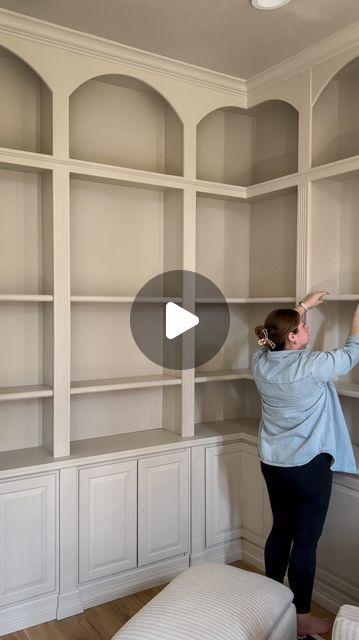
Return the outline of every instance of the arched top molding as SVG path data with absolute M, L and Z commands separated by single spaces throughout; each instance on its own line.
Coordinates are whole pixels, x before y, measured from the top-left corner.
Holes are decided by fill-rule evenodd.
M 198 126 L 205 118 L 209 116 L 215 112 L 223 109 L 237 111 L 244 115 L 255 115 L 255 114 L 265 110 L 267 106 L 272 104 L 273 106 L 280 103 L 286 105 L 298 113 L 298 110 L 296 106 L 285 100 L 281 99 L 268 99 L 258 103 L 247 108 L 230 103 L 226 102 L 221 106 L 216 107 L 213 109 L 207 112 L 197 121 L 196 126 Z
M 41 65 L 41 60 L 37 52 L 33 55 L 31 51 L 27 48 L 25 52 L 24 48 L 17 40 L 16 43 L 6 44 L 0 41 L 0 48 L 9 54 L 9 59 L 17 59 L 25 65 L 41 80 L 51 93 L 53 93 L 53 84 L 48 69 L 42 68 L 46 65 Z M 52 75 L 53 77 L 53 70 Z
M 359 59 L 359 47 L 355 47 L 341 54 L 341 55 L 325 61 L 312 70 L 312 107 L 314 107 L 329 84 L 337 74 L 357 58 Z
M 169 95 L 160 83 L 153 82 L 148 79 L 144 79 L 142 75 L 133 73 L 127 70 L 122 71 L 110 69 L 112 70 L 102 71 L 99 73 L 93 73 L 89 75 L 79 83 L 71 88 L 69 98 L 70 98 L 85 85 L 89 82 L 112 77 L 114 85 L 117 77 L 120 85 L 135 88 L 137 83 L 139 88 L 141 85 L 162 98 L 173 111 L 183 126 L 185 119 L 184 114 L 176 102 L 175 97 Z M 123 79 L 123 83 L 120 83 L 121 79 Z

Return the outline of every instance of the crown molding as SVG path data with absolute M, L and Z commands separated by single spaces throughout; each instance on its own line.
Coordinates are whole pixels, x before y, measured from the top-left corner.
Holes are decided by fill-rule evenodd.
M 184 82 L 193 84 L 221 92 L 239 96 L 246 105 L 247 91 L 245 80 L 166 57 L 78 31 L 3 9 L 0 9 L 0 33 L 18 37 L 38 43 L 97 58 L 123 63 L 130 67 L 148 71 Z
M 259 92 L 274 86 L 288 79 L 289 76 L 294 76 L 315 66 L 330 58 L 342 53 L 356 46 L 359 54 L 359 20 L 351 25 L 342 29 L 336 33 L 321 40 L 317 43 L 294 55 L 264 71 L 253 76 L 247 80 L 247 86 L 248 94 L 252 96 Z
M 0 8 L 0 32 L 75 53 L 124 64 L 130 68 L 143 70 L 220 92 L 240 97 L 244 106 L 248 104 L 247 96 L 253 99 L 257 93 L 264 91 L 281 83 L 290 77 L 299 74 L 328 59 L 356 47 L 359 54 L 359 21 L 322 40 L 314 45 L 259 73 L 246 80 L 180 61 L 88 34 Z

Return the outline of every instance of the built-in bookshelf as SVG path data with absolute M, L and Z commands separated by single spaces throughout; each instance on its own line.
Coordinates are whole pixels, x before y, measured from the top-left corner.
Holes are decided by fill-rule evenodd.
M 42 78 L 29 48 L 28 59 L 2 47 L 0 54 L 0 74 L 4 97 L 0 106 L 0 120 L 7 125 L 0 130 L 0 179 L 2 198 L 0 217 L 0 394 L 1 452 L 35 448 L 54 457 L 87 450 L 89 441 L 138 433 L 167 433 L 191 437 L 209 423 L 221 433 L 246 420 L 257 426 L 260 413 L 259 401 L 251 371 L 251 359 L 257 343 L 253 330 L 275 306 L 293 306 L 308 290 L 327 289 L 330 293 L 327 304 L 310 314 L 314 348 L 332 349 L 344 342 L 359 295 L 359 265 L 355 242 L 358 235 L 359 151 L 356 117 L 358 61 L 351 61 L 323 83 L 306 107 L 298 107 L 297 90 L 263 92 L 248 96 L 249 109 L 242 93 L 224 91 L 218 102 L 218 88 L 204 97 L 192 81 L 176 79 L 112 60 L 97 59 L 96 69 L 72 52 L 71 74 L 57 66 L 53 84 Z M 230 328 L 226 342 L 213 359 L 194 371 L 172 371 L 153 363 L 140 352 L 130 332 L 131 304 L 146 282 L 161 272 L 182 269 L 196 271 L 215 282 L 229 304 Z M 356 444 L 359 377 L 356 369 L 336 383 Z M 197 120 L 192 117 L 192 100 L 198 100 Z M 197 300 L 198 304 L 211 304 L 211 300 Z

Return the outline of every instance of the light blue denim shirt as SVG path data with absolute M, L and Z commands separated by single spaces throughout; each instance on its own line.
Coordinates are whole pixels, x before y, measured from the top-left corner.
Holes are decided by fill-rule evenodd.
M 333 457 L 332 470 L 350 473 L 359 473 L 347 427 L 333 380 L 351 370 L 359 361 L 359 336 L 350 336 L 343 347 L 327 352 L 312 352 L 308 350 L 294 350 L 272 351 L 266 347 L 259 348 L 253 355 L 252 366 L 255 381 L 262 400 L 262 416 L 260 424 L 258 449 L 260 458 L 265 463 L 277 466 L 299 466 L 305 464 L 321 452 L 327 452 Z

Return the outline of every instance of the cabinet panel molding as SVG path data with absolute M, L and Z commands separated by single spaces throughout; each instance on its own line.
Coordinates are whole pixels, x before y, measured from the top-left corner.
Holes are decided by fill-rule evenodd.
M 240 537 L 242 522 L 240 510 L 241 454 L 240 444 L 229 444 L 224 446 L 208 447 L 206 451 L 206 542 L 207 547 L 233 540 Z
M 37 476 L 19 480 L 14 480 L 0 483 L 0 607 L 55 591 L 57 587 L 56 556 L 56 519 L 57 491 L 56 474 Z
M 137 494 L 136 481 L 137 465 L 136 461 L 129 461 L 80 470 L 79 491 L 79 581 L 83 582 L 117 573 L 132 568 L 136 566 L 137 515 L 136 510 Z
M 139 517 L 138 562 L 140 566 L 188 552 L 189 548 L 189 451 L 183 451 L 139 460 Z

